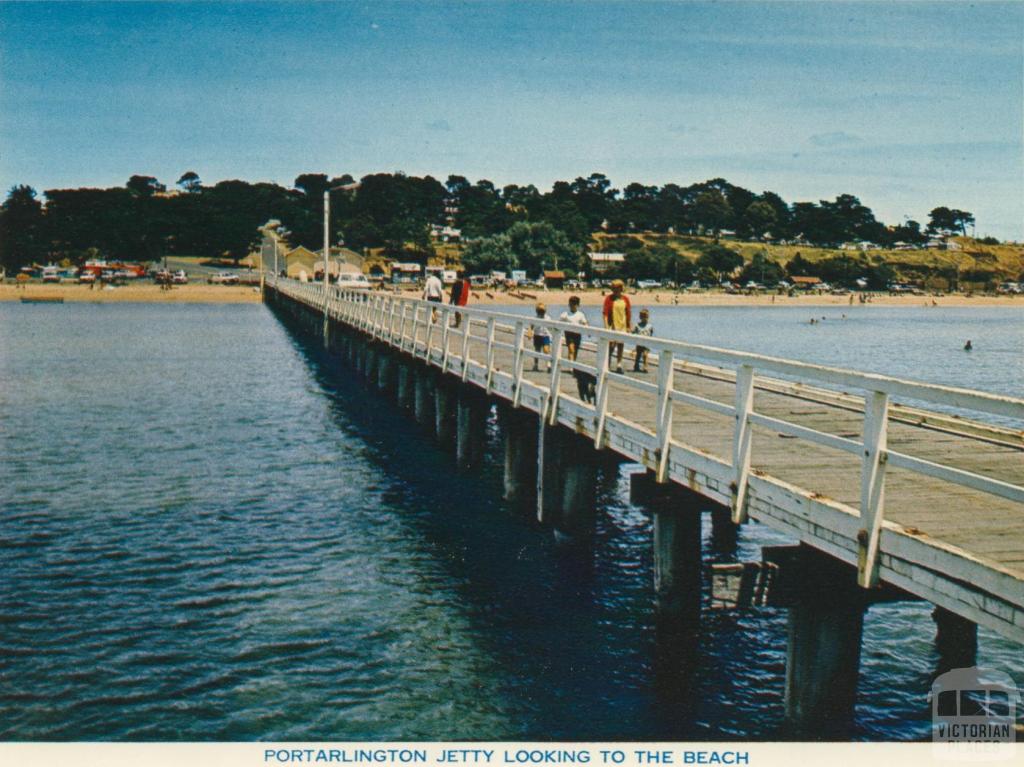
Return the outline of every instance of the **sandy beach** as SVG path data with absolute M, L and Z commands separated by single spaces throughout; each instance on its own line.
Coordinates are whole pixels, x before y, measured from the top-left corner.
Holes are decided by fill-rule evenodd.
M 855 294 L 851 305 L 850 295 L 804 294 L 789 296 L 771 294 L 749 295 L 732 295 L 720 292 L 676 292 L 663 290 L 628 293 L 635 307 L 714 306 L 814 307 L 820 306 L 993 307 L 1024 308 L 1024 296 L 994 295 L 962 295 L 927 296 L 872 294 L 868 304 L 860 304 Z M 37 298 L 60 297 L 66 302 L 112 303 L 121 302 L 160 303 L 256 303 L 260 301 L 259 288 L 252 286 L 234 286 L 199 284 L 173 286 L 169 291 L 154 284 L 127 285 L 107 288 L 73 284 L 47 285 L 34 283 L 22 286 L 6 282 L 0 285 L 0 301 L 19 301 L 21 297 Z M 506 292 L 473 290 L 469 306 L 531 305 L 539 300 L 545 302 L 551 310 L 566 307 L 569 296 L 578 295 L 583 306 L 601 306 L 605 294 L 598 290 L 575 292 L 559 290 L 530 290 L 523 292 Z M 417 298 L 421 292 L 417 290 L 401 290 L 400 295 Z
M 66 302 L 111 303 L 129 302 L 144 303 L 258 303 L 260 299 L 259 288 L 251 286 L 237 286 L 198 284 L 173 286 L 168 290 L 151 283 L 107 287 L 72 284 L 29 284 L 21 286 L 6 282 L 0 285 L 0 301 L 19 301 L 22 297 L 37 298 L 62 298 Z

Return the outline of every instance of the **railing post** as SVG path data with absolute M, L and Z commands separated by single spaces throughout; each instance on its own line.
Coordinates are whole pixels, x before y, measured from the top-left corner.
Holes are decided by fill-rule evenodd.
M 558 399 L 560 389 L 561 355 L 563 344 L 563 333 L 561 329 L 556 328 L 552 340 L 552 358 L 547 406 L 549 422 L 552 426 L 556 423 Z
M 464 382 L 467 380 L 472 322 L 471 317 L 467 316 L 464 328 L 462 348 L 461 352 L 462 358 L 461 380 Z
M 512 401 L 513 407 L 519 407 L 521 395 L 521 388 L 523 377 L 523 371 L 525 359 L 523 352 L 523 345 L 525 338 L 525 323 L 522 321 L 517 321 L 515 325 L 513 359 L 513 397 Z
M 436 313 L 429 309 L 425 309 L 425 326 L 424 353 L 423 358 L 429 365 L 430 359 L 430 344 L 432 339 L 434 327 L 437 323 L 435 318 L 440 315 L 440 312 Z
M 753 399 L 753 368 L 749 365 L 740 365 L 736 374 L 735 409 L 735 425 L 733 447 L 733 461 L 734 479 L 732 489 L 732 521 L 737 524 L 746 522 L 748 517 L 746 506 L 747 490 L 750 468 L 750 451 L 752 440 L 752 428 L 749 418 L 752 411 Z
M 371 303 L 368 297 L 365 297 L 361 304 L 361 309 L 360 328 L 365 332 L 369 330 L 371 313 Z
M 865 399 L 865 411 L 860 503 L 860 528 L 858 532 L 858 585 L 868 588 L 875 586 L 878 581 L 879 538 L 883 520 L 885 467 L 887 460 L 887 422 L 889 398 L 885 392 L 870 392 Z
M 406 327 L 408 319 L 408 311 L 409 305 L 403 301 L 402 307 L 399 334 L 399 347 L 401 350 L 405 350 Z
M 418 341 L 419 319 L 420 306 L 417 304 L 413 305 L 411 328 L 411 342 L 410 351 L 413 357 L 415 357 L 417 353 L 416 349 Z
M 442 352 L 441 369 L 442 373 L 446 373 L 448 368 L 450 333 L 451 323 L 449 314 L 446 308 L 443 318 L 444 324 L 442 330 Z
M 659 351 L 658 364 L 658 395 L 656 413 L 657 442 L 659 446 L 657 458 L 658 463 L 655 472 L 655 482 L 664 483 L 667 479 L 668 462 L 672 429 L 672 418 L 673 410 L 671 396 L 674 385 L 674 364 L 673 353 L 668 350 Z
M 610 344 L 607 339 L 598 336 L 597 343 L 596 381 L 595 390 L 595 404 L 597 421 L 595 429 L 595 448 L 601 449 L 603 441 L 606 416 L 607 412 L 608 386 L 608 371 L 610 352 Z
M 487 322 L 486 351 L 486 369 L 485 392 L 490 395 L 493 376 L 494 342 L 496 321 L 494 317 L 490 317 Z

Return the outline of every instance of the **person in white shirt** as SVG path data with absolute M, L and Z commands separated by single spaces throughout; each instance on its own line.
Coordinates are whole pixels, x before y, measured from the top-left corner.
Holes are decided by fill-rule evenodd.
M 430 273 L 426 280 L 422 297 L 426 301 L 434 303 L 441 303 L 443 300 L 443 285 L 441 280 L 436 273 Z M 436 321 L 437 317 L 437 311 L 435 307 L 432 311 L 432 321 Z
M 576 326 L 585 327 L 589 324 L 585 315 L 580 309 L 580 298 L 577 296 L 571 296 L 568 301 L 569 307 L 568 311 L 563 312 L 559 317 L 560 321 L 569 323 Z M 574 332 L 566 331 L 565 338 L 567 347 L 568 359 L 572 361 L 576 360 L 582 337 L 581 332 Z
M 645 337 L 653 337 L 654 333 L 654 329 L 649 320 L 649 311 L 642 308 L 639 314 L 640 320 L 638 324 L 633 328 L 632 333 Z M 633 371 L 643 373 L 648 373 L 647 360 L 649 349 L 639 344 L 636 348 Z
M 530 327 L 530 334 L 533 339 L 534 350 L 546 354 L 550 354 L 551 350 L 551 338 L 549 330 L 541 321 L 537 323 L 532 323 Z M 547 313 L 545 304 L 541 302 L 537 302 L 535 309 L 536 317 L 540 320 L 549 320 Z M 532 370 L 538 371 L 538 361 L 535 357 Z M 548 370 L 552 366 L 548 362 Z

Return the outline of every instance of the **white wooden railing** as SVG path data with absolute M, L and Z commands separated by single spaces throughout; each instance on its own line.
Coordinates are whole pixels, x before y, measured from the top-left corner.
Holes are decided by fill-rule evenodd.
M 320 285 L 270 277 L 268 283 L 284 294 L 327 313 L 330 317 L 466 380 L 474 369 L 481 375 L 473 381 L 492 393 L 501 379 L 501 391 L 518 407 L 529 394 L 542 418 L 555 424 L 566 394 L 560 388 L 564 371 L 578 371 L 592 376 L 596 386 L 593 405 L 570 397 L 573 413 L 589 413 L 596 447 L 605 447 L 612 383 L 653 396 L 654 432 L 636 437 L 652 448 L 658 481 L 668 481 L 673 450 L 686 452 L 686 446 L 672 439 L 674 404 L 686 405 L 734 419 L 732 450 L 725 472 L 734 521 L 747 520 L 753 426 L 762 426 L 791 437 L 858 456 L 860 462 L 859 519 L 856 537 L 858 574 L 861 586 L 873 586 L 879 579 L 879 542 L 885 516 L 884 490 L 887 467 L 900 468 L 1024 505 L 1024 486 L 892 450 L 887 445 L 888 426 L 897 410 L 891 403 L 894 396 L 1024 423 L 1024 399 L 919 382 L 659 338 L 643 338 L 652 362 L 657 362 L 657 382 L 638 379 L 610 370 L 610 343 L 637 344 L 637 337 L 599 328 L 586 328 L 588 358 L 594 357 L 594 364 L 570 360 L 562 354 L 565 332 L 579 332 L 581 328 L 554 320 L 542 321 L 552 332 L 551 354 L 539 353 L 526 343 L 532 318 L 490 310 L 431 303 L 386 292 L 346 291 Z M 842 399 L 848 410 L 857 390 L 863 417 L 862 439 L 840 436 L 757 412 L 753 406 L 754 388 L 806 398 Z M 736 384 L 733 403 L 721 402 L 676 388 L 678 374 L 709 364 Z M 1015 430 L 957 417 L 956 422 L 975 434 L 1019 438 Z M 526 362 L 532 359 L 551 364 L 545 380 L 539 383 L 525 377 Z M 495 355 L 504 351 L 511 355 L 510 371 L 495 371 Z M 474 346 L 483 346 L 483 358 L 473 356 Z M 454 326 L 456 313 L 462 317 L 458 327 Z M 1020 460 L 1024 480 L 1024 452 Z

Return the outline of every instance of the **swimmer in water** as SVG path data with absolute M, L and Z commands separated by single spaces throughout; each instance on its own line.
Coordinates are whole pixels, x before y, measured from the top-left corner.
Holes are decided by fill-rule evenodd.
M 971 340 L 967 340 L 963 348 L 966 351 L 970 351 L 974 348 L 973 347 Z

